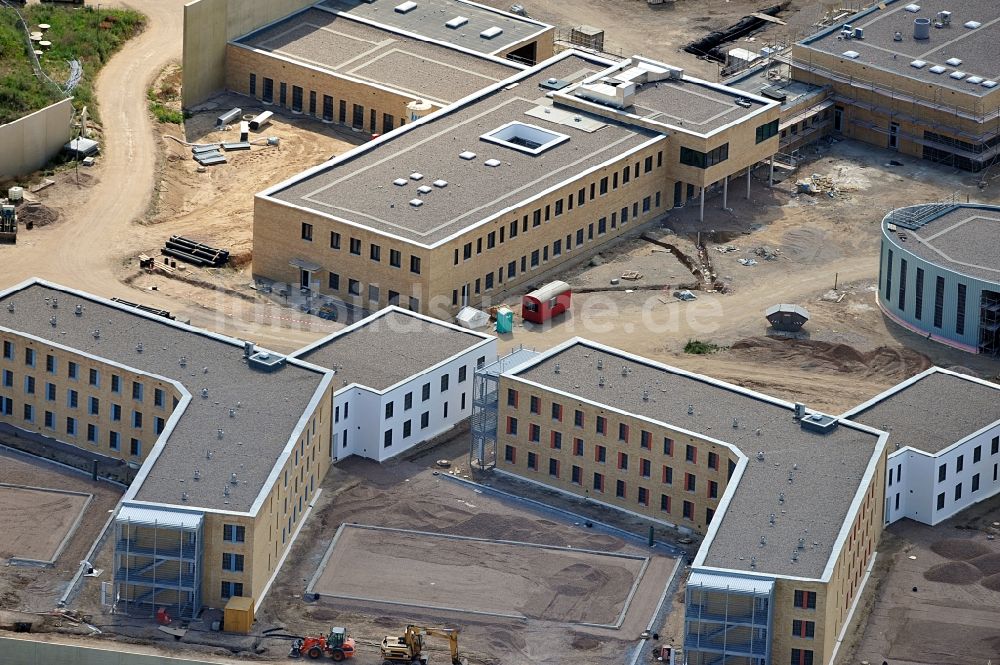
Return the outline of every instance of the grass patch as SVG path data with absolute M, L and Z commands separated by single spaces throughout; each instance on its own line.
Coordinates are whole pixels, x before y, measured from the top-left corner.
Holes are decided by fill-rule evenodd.
M 688 340 L 684 348 L 684 352 L 689 354 L 704 355 L 714 354 L 722 348 L 715 344 L 698 340 Z
M 69 77 L 68 61 L 75 59 L 81 62 L 83 70 L 82 80 L 72 94 L 77 111 L 87 105 L 92 118 L 98 119 L 93 87 L 97 75 L 101 68 L 126 41 L 141 32 L 146 22 L 145 16 L 133 10 L 120 10 L 39 5 L 31 5 L 20 9 L 30 31 L 35 31 L 41 22 L 52 26 L 44 33 L 44 39 L 53 43 L 40 58 L 40 64 L 47 75 L 60 85 L 64 85 Z M 2 6 L 0 10 L 0 124 L 10 122 L 62 99 L 66 95 L 54 85 L 34 74 L 26 34 L 14 10 Z
M 150 109 L 156 119 L 160 122 L 181 125 L 184 120 L 184 114 L 180 111 L 168 108 L 159 102 L 150 102 Z

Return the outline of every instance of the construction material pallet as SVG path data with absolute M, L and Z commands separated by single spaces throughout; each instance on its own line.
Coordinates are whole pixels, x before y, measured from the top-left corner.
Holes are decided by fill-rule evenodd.
M 248 142 L 233 142 L 231 143 L 223 143 L 221 148 L 225 151 L 229 151 L 250 150 L 252 145 Z
M 178 235 L 174 235 L 169 238 L 161 252 L 165 255 L 174 257 L 197 266 L 206 267 L 219 267 L 226 264 L 229 259 L 229 251 L 209 246 Z
M 172 320 L 176 319 L 169 311 L 150 307 L 142 304 L 134 303 L 120 298 L 114 297 L 112 301 L 126 306 L 138 309 L 145 312 L 166 318 Z

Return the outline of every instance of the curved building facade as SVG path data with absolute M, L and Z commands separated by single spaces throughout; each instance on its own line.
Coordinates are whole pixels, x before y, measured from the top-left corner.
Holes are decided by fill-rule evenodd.
M 1000 351 L 1000 206 L 969 204 L 935 203 L 905 207 L 891 211 L 882 221 L 878 303 L 885 314 L 903 327 L 945 344 L 974 353 L 982 353 L 996 356 Z

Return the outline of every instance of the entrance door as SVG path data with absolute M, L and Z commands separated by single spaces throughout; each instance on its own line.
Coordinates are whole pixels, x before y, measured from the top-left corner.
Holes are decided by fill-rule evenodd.
M 888 147 L 895 150 L 898 146 L 898 133 L 899 127 L 898 123 L 890 123 L 890 129 L 889 134 Z
M 834 131 L 838 132 L 842 132 L 843 114 L 843 107 L 837 106 L 834 111 Z
M 683 202 L 682 182 L 678 181 L 674 185 L 674 200 L 673 204 L 675 208 L 681 206 Z
M 310 279 L 311 275 L 309 270 L 304 269 L 300 269 L 300 286 L 303 288 L 310 288 L 311 281 Z

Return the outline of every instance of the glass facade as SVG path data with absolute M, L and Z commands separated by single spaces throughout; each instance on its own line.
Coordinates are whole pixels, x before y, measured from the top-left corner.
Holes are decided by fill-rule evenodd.
M 688 665 L 713 665 L 720 662 L 729 665 L 765 665 L 770 659 L 770 638 L 774 585 L 772 580 L 696 572 L 692 573 L 686 589 L 684 650 Z

